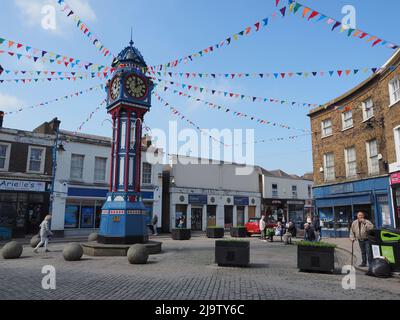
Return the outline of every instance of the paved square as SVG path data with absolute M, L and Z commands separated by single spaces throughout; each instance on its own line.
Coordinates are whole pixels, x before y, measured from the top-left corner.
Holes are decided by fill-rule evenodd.
M 280 243 L 265 243 L 255 238 L 251 240 L 251 267 L 246 269 L 234 268 L 220 268 L 214 264 L 214 240 L 197 237 L 190 241 L 184 242 L 173 241 L 166 238 L 161 238 L 164 252 L 159 255 L 151 256 L 147 265 L 141 266 L 129 264 L 127 258 L 94 258 L 85 256 L 81 262 L 67 263 L 62 256 L 63 244 L 55 244 L 50 247 L 52 253 L 35 255 L 30 247 L 24 247 L 23 258 L 16 260 L 4 260 L 0 257 L 0 299 L 109 299 L 134 299 L 155 300 L 160 299 L 173 300 L 178 299 L 227 300 L 248 299 L 252 300 L 309 299 L 343 299 L 347 300 L 360 299 L 400 299 L 400 279 L 372 279 L 358 272 L 357 276 L 357 290 L 344 291 L 341 284 L 343 276 L 339 275 L 299 273 L 296 267 L 297 252 L 295 246 L 285 246 Z M 42 277 L 41 270 L 44 265 L 53 265 L 57 272 L 57 290 L 44 291 L 41 286 Z M 336 260 L 338 268 L 348 263 L 349 257 L 344 251 L 337 250 Z

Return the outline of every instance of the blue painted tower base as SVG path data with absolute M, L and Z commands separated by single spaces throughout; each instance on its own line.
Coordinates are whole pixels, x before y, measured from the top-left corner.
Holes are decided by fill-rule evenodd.
M 148 234 L 146 216 L 146 208 L 142 202 L 140 194 L 134 193 L 114 192 L 108 194 L 107 201 L 102 208 L 102 212 L 100 230 L 98 238 L 98 242 L 102 244 L 128 244 L 147 243 L 149 239 Z

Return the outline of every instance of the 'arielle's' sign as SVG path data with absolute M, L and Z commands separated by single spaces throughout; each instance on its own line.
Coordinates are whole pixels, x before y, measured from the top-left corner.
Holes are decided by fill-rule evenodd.
M 17 191 L 38 192 L 44 192 L 46 189 L 46 183 L 44 182 L 27 181 L 17 180 L 4 180 L 0 179 L 0 190 L 11 191 Z

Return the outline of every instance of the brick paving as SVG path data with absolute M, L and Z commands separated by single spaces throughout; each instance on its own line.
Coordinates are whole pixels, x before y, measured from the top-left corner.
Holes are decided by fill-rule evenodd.
M 94 299 L 106 300 L 110 299 L 127 300 L 156 300 L 161 299 L 170 300 L 187 299 L 216 300 L 243 300 L 322 299 L 329 300 L 400 299 L 400 280 L 396 279 L 383 280 L 368 277 L 361 273 L 357 273 L 357 290 L 345 291 L 341 285 L 343 275 L 337 274 L 319 274 L 299 273 L 296 267 L 296 246 L 285 246 L 280 243 L 266 243 L 251 238 L 251 267 L 243 269 L 237 268 L 220 268 L 214 264 L 214 241 L 200 236 L 186 242 L 177 242 L 161 237 L 164 252 L 159 255 L 151 256 L 147 265 L 141 266 L 130 265 L 126 258 L 102 258 L 84 257 L 82 261 L 70 263 L 64 261 L 62 255 L 63 244 L 54 243 L 50 248 L 52 253 L 35 255 L 30 247 L 24 247 L 23 258 L 16 260 L 4 260 L 0 257 L 0 299 L 64 300 L 69 299 L 89 300 Z M 49 291 L 41 289 L 42 274 L 41 270 L 44 265 L 53 265 L 57 272 L 57 289 Z M 343 265 L 349 264 L 349 254 L 337 249 L 336 262 L 339 271 Z

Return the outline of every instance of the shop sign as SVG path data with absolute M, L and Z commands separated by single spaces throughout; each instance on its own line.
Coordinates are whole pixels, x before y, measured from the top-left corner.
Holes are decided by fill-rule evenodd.
M 398 173 L 391 174 L 390 178 L 391 180 L 391 185 L 395 185 L 400 184 L 400 172 L 396 172 Z
M 303 201 L 287 201 L 287 204 L 290 205 L 303 205 L 306 203 Z
M 44 182 L 27 181 L 17 180 L 6 180 L 0 179 L 0 190 L 11 191 L 17 191 L 38 192 L 45 192 L 46 190 L 46 183 Z
M 247 197 L 234 197 L 234 204 L 238 206 L 248 206 L 249 204 L 249 198 Z
M 207 201 L 208 199 L 207 195 L 189 195 L 189 202 L 190 204 L 203 205 L 207 205 Z

